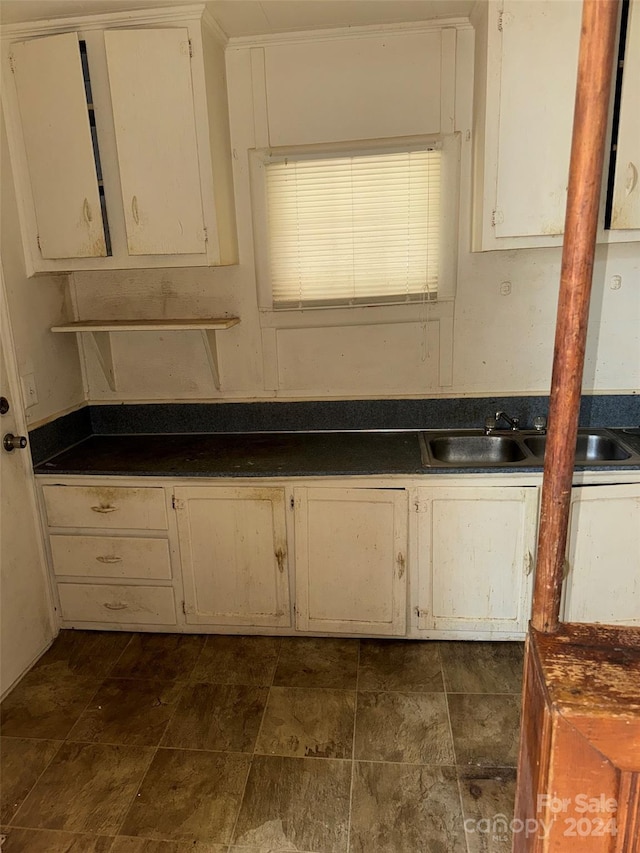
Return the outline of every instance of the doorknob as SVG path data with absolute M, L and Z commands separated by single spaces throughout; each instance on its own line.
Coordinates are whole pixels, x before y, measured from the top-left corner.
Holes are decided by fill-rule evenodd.
M 27 438 L 24 436 L 16 436 L 11 433 L 6 433 L 3 439 L 3 446 L 6 451 L 10 452 L 16 449 L 24 449 L 27 445 Z

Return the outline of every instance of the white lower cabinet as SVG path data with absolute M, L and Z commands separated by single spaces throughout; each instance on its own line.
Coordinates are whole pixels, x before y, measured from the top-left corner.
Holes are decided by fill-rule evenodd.
M 51 567 L 63 626 L 69 628 L 107 628 L 127 630 L 175 630 L 177 621 L 167 508 L 167 497 L 163 487 L 155 485 L 122 486 L 100 479 L 85 484 L 56 482 L 42 486 L 42 503 L 47 530 Z
M 417 489 L 414 509 L 417 513 L 417 605 L 415 609 L 418 628 L 430 631 L 509 634 L 522 634 L 526 631 L 532 591 L 538 498 L 538 488 L 497 487 L 438 487 Z
M 295 517 L 296 628 L 301 631 L 404 636 L 406 630 L 407 586 L 407 491 L 403 488 L 340 488 L 302 487 L 294 489 Z
M 174 495 L 183 578 L 186 622 L 192 624 L 279 627 L 288 627 L 291 623 L 289 596 L 285 502 L 285 489 L 278 487 L 244 487 L 230 488 L 214 486 L 175 488 Z
M 564 621 L 632 625 L 640 626 L 640 484 L 576 486 L 572 489 L 568 548 L 568 573 L 565 581 L 563 616 Z

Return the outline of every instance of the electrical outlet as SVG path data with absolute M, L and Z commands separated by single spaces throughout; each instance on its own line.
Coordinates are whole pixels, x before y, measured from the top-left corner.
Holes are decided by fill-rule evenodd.
M 31 407 L 37 404 L 38 399 L 34 373 L 32 373 L 22 375 L 21 379 L 25 408 Z

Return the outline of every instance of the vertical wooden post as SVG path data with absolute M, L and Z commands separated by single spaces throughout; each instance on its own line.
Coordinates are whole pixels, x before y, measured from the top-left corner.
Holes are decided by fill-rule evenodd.
M 618 0 L 584 0 L 568 190 L 549 413 L 549 429 L 545 457 L 537 565 L 532 614 L 533 628 L 553 634 L 559 627 L 559 612 L 580 401 L 599 204 L 618 12 Z

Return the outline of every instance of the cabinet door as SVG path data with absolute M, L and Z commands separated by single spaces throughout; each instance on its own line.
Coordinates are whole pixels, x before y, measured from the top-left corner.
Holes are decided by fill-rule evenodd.
M 640 229 L 640 185 L 638 180 L 640 167 L 640 0 L 631 0 L 624 63 L 615 174 L 611 227 L 615 229 Z
M 534 558 L 538 488 L 495 487 L 485 488 L 456 488 L 420 489 L 417 503 L 418 517 L 418 624 L 420 628 L 453 631 L 525 633 L 529 616 Z
M 129 255 L 161 255 L 202 253 L 206 251 L 192 82 L 189 37 L 186 28 L 106 30 L 105 40 L 128 248 Z
M 640 625 L 640 484 L 578 487 L 572 490 L 568 553 L 568 573 L 565 585 L 564 620 L 574 622 L 599 622 L 609 624 Z
M 194 487 L 174 489 L 184 586 L 186 621 L 193 624 L 271 626 L 290 626 L 284 490 L 279 488 L 254 488 Z
M 581 3 L 538 0 L 534 3 L 524 3 L 519 0 L 504 0 L 500 24 L 502 31 L 502 57 L 500 77 L 500 103 L 495 235 L 500 237 L 563 234 L 564 224 L 581 18 Z
M 14 43 L 11 50 L 15 83 L 36 219 L 40 252 L 43 258 L 58 259 L 103 257 L 107 254 L 89 117 L 78 38 L 76 32 Z
M 296 627 L 303 631 L 403 635 L 406 629 L 407 496 L 403 489 L 295 488 Z

